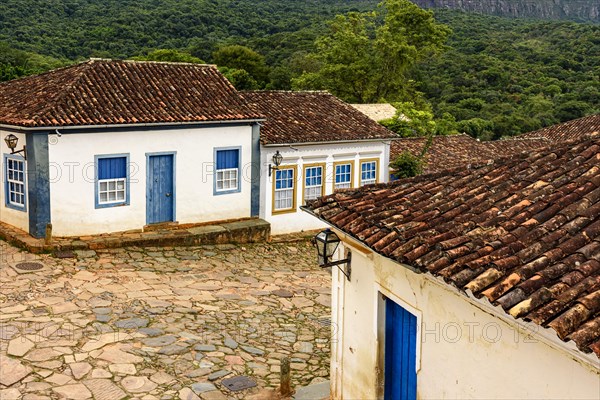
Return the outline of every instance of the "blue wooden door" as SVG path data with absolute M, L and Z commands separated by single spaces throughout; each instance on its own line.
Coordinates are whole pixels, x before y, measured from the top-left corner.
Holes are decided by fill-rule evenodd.
M 149 224 L 174 221 L 174 201 L 173 154 L 167 155 L 159 155 L 149 156 L 148 162 L 147 215 L 147 223 Z
M 394 302 L 390 299 L 386 299 L 385 328 L 385 375 L 384 400 L 416 400 L 416 390 L 417 376 L 416 372 L 417 326 L 417 321 L 416 317 Z

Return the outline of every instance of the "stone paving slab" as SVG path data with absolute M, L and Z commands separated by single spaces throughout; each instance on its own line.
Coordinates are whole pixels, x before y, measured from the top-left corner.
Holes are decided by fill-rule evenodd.
M 74 251 L 77 258 L 55 258 L 50 255 L 29 254 L 0 240 L 0 394 L 7 398 L 53 399 L 61 397 L 87 399 L 254 399 L 277 398 L 281 357 L 291 358 L 292 384 L 296 389 L 329 377 L 330 321 L 330 274 L 314 265 L 314 250 L 308 242 L 234 245 L 228 244 L 182 247 L 139 247 Z M 249 376 L 258 387 L 231 393 L 221 384 L 221 380 L 242 375 Z M 17 274 L 10 264 L 37 258 L 47 266 L 43 272 Z
M 327 380 L 323 382 L 317 383 L 301 388 L 297 390 L 293 397 L 294 400 L 326 400 L 330 398 L 330 381 Z

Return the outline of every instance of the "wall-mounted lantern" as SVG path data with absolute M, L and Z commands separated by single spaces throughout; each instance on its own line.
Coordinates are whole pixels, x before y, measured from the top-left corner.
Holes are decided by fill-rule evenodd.
M 272 161 L 275 166 L 273 167 L 270 163 L 269 166 L 269 177 L 271 176 L 272 172 L 272 170 L 277 170 L 278 168 L 281 164 L 283 160 L 283 156 L 278 152 L 280 151 L 276 151 L 272 158 Z
M 4 140 L 7 146 L 11 151 L 11 154 L 15 154 L 22 153 L 23 158 L 26 160 L 26 146 L 24 145 L 22 150 L 15 151 L 15 147 L 16 148 L 18 143 L 18 139 L 15 135 L 11 134 L 10 134 L 6 136 Z
M 351 254 L 349 251 L 346 259 L 335 261 L 330 261 L 340 243 L 339 237 L 332 231 L 329 228 L 317 234 L 313 239 L 313 243 L 317 248 L 319 266 L 323 268 L 337 266 L 340 271 L 350 280 L 351 272 Z M 339 266 L 345 263 L 345 269 Z

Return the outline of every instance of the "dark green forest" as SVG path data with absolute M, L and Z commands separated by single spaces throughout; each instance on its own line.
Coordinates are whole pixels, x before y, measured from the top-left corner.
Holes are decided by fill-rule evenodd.
M 449 11 L 437 11 L 436 18 L 439 22 L 446 23 L 454 30 L 448 42 L 449 49 L 436 58 L 420 64 L 413 72 L 419 88 L 431 103 L 436 117 L 448 112 L 459 121 L 459 129 L 477 137 L 492 138 L 508 136 L 600 112 L 600 25 L 584 24 L 569 22 L 520 20 Z
M 5 0 L 0 3 L 0 80 L 7 80 L 73 63 L 90 57 L 171 60 L 216 63 L 236 86 L 243 89 L 288 89 L 305 73 L 318 71 L 316 40 L 330 34 L 330 21 L 340 14 L 378 10 L 377 0 L 324 0 L 316 1 L 268 0 L 257 2 L 241 0 Z M 444 132 L 464 131 L 476 137 L 491 138 L 516 134 L 600 111 L 600 25 L 567 22 L 512 19 L 438 9 L 435 13 L 436 22 L 452 29 L 442 50 L 422 57 L 405 72 L 407 89 L 375 100 L 410 102 L 420 111 L 431 114 L 434 120 L 443 122 Z M 314 87 L 328 89 L 349 101 L 355 101 L 332 87 Z
M 288 45 L 297 48 L 311 46 L 317 34 L 336 14 L 373 9 L 379 1 L 373 0 L 320 0 L 316 1 L 286 0 L 253 1 L 243 0 L 3 0 L 0 4 L 0 40 L 20 49 L 71 60 L 92 57 L 125 58 L 146 53 L 150 50 L 160 48 L 187 49 L 196 57 L 207 60 L 218 45 L 225 43 L 237 43 L 260 38 L 272 38 L 274 42 L 262 44 L 276 52 L 282 44 L 279 35 L 283 33 L 301 33 L 287 36 L 285 41 L 294 41 Z M 313 33 L 305 35 L 305 29 Z M 285 54 L 285 49 L 279 49 Z

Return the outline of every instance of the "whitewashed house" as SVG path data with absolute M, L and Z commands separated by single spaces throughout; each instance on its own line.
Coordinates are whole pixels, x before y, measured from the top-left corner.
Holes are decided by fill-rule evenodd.
M 350 269 L 345 263 L 333 268 L 332 303 L 333 326 L 331 376 L 333 399 L 599 399 L 600 389 L 600 139 L 595 138 L 526 154 L 518 154 L 476 167 L 472 166 L 338 193 L 310 202 L 304 209 L 332 227 L 342 241 L 333 259 L 346 259 L 350 253 Z
M 355 188 L 388 180 L 390 140 L 398 137 L 348 104 L 328 93 L 321 92 L 255 91 L 242 93 L 244 98 L 259 114 L 265 115 L 266 120 L 261 123 L 260 136 L 261 172 L 260 191 L 262 198 L 260 204 L 260 217 L 270 222 L 272 234 L 281 234 L 321 228 L 323 223 L 300 211 L 300 207 L 308 200 L 332 193 L 338 189 Z M 282 156 L 281 165 L 275 169 L 273 158 L 277 154 Z
M 258 217 L 259 208 L 259 123 L 263 118 L 247 106 L 233 87 L 213 66 L 189 64 L 92 60 L 77 65 L 0 84 L 0 138 L 19 139 L 15 149 L 9 149 L 3 139 L 0 144 L 3 184 L 0 193 L 0 220 L 26 231 L 35 237 L 43 237 L 47 224 L 52 223 L 54 234 L 60 236 L 85 235 L 142 228 L 147 225 L 167 222 L 194 223 Z M 17 153 L 24 145 L 27 151 Z
M 271 223 L 273 233 L 285 233 L 317 228 L 323 225 L 298 209 L 306 201 L 337 190 L 387 181 L 390 141 L 395 135 L 350 106 L 329 94 L 320 92 L 237 92 L 215 66 L 179 63 L 91 60 L 80 64 L 0 84 L 0 138 L 18 141 L 12 150 L 8 146 L 11 140 L 1 142 L 3 184 L 0 193 L 0 221 L 21 229 L 36 237 L 43 237 L 48 224 L 52 223 L 54 236 L 78 236 L 139 229 L 158 223 L 204 223 L 261 217 Z M 281 155 L 282 164 L 272 169 L 274 154 Z

